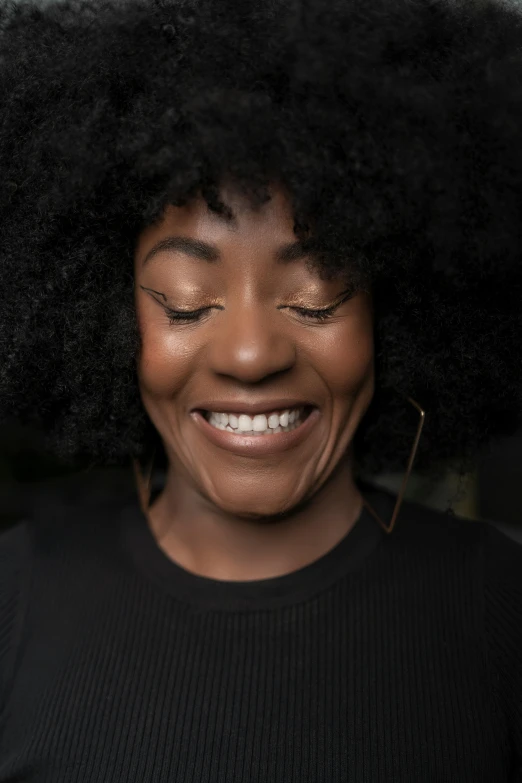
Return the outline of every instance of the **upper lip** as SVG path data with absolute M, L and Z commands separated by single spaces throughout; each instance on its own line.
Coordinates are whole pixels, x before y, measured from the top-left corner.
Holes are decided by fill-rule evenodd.
M 235 413 L 246 414 L 251 416 L 263 413 L 300 407 L 310 407 L 314 404 L 301 399 L 293 398 L 281 398 L 272 400 L 260 401 L 256 403 L 237 401 L 205 401 L 195 406 L 192 410 L 201 410 L 219 412 Z

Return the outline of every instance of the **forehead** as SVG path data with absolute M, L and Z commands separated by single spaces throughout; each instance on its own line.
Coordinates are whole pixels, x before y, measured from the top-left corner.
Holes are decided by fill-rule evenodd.
M 245 245 L 269 252 L 283 244 L 295 241 L 294 218 L 289 197 L 281 187 L 272 187 L 269 192 L 270 199 L 261 205 L 253 205 L 248 197 L 229 187 L 220 190 L 220 198 L 232 213 L 231 217 L 217 213 L 210 208 L 204 198 L 198 197 L 191 200 L 182 206 L 167 205 L 160 221 L 146 228 L 139 237 L 137 252 L 146 254 L 148 247 L 164 237 L 175 235 L 193 238 L 219 246 L 221 253 L 231 252 Z

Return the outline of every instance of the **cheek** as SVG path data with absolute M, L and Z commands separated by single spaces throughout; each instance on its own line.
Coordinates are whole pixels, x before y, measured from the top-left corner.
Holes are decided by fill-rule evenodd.
M 151 318 L 140 325 L 141 339 L 141 351 L 138 364 L 139 381 L 142 388 L 148 395 L 158 398 L 175 396 L 178 391 L 183 387 L 193 362 L 193 353 L 190 349 L 191 342 L 178 334 L 160 319 Z
M 371 323 L 367 318 L 348 320 L 339 324 L 339 328 L 319 345 L 314 363 L 325 382 L 333 398 L 351 398 L 373 377 L 374 367 L 374 354 L 373 331 Z

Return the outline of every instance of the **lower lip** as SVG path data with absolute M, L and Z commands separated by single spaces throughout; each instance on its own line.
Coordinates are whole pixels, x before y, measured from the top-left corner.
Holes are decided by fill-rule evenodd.
M 192 411 L 190 415 L 202 432 L 211 442 L 220 447 L 240 455 L 251 456 L 262 456 L 280 452 L 296 447 L 309 435 L 321 415 L 319 408 L 313 408 L 305 420 L 296 428 L 291 431 L 272 434 L 251 436 L 245 434 L 238 435 L 227 430 L 221 430 L 211 425 L 200 411 Z

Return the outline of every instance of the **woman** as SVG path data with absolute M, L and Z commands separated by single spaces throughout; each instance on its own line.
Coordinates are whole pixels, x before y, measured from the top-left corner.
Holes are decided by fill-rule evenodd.
M 493 3 L 367 0 L 236 2 L 229 0 L 75 0 L 38 7 L 24 0 L 0 10 L 2 57 L 0 419 L 15 418 L 44 432 L 49 449 L 81 469 L 85 482 L 77 492 L 59 491 L 0 537 L 0 782 L 288 781 L 451 781 L 522 781 L 522 549 L 491 525 L 425 509 L 374 487 L 368 477 L 383 468 L 439 474 L 448 464 L 464 473 L 495 436 L 516 430 L 522 407 L 521 319 L 522 21 L 517 10 Z M 103 495 L 92 466 L 120 465 L 138 485 Z

